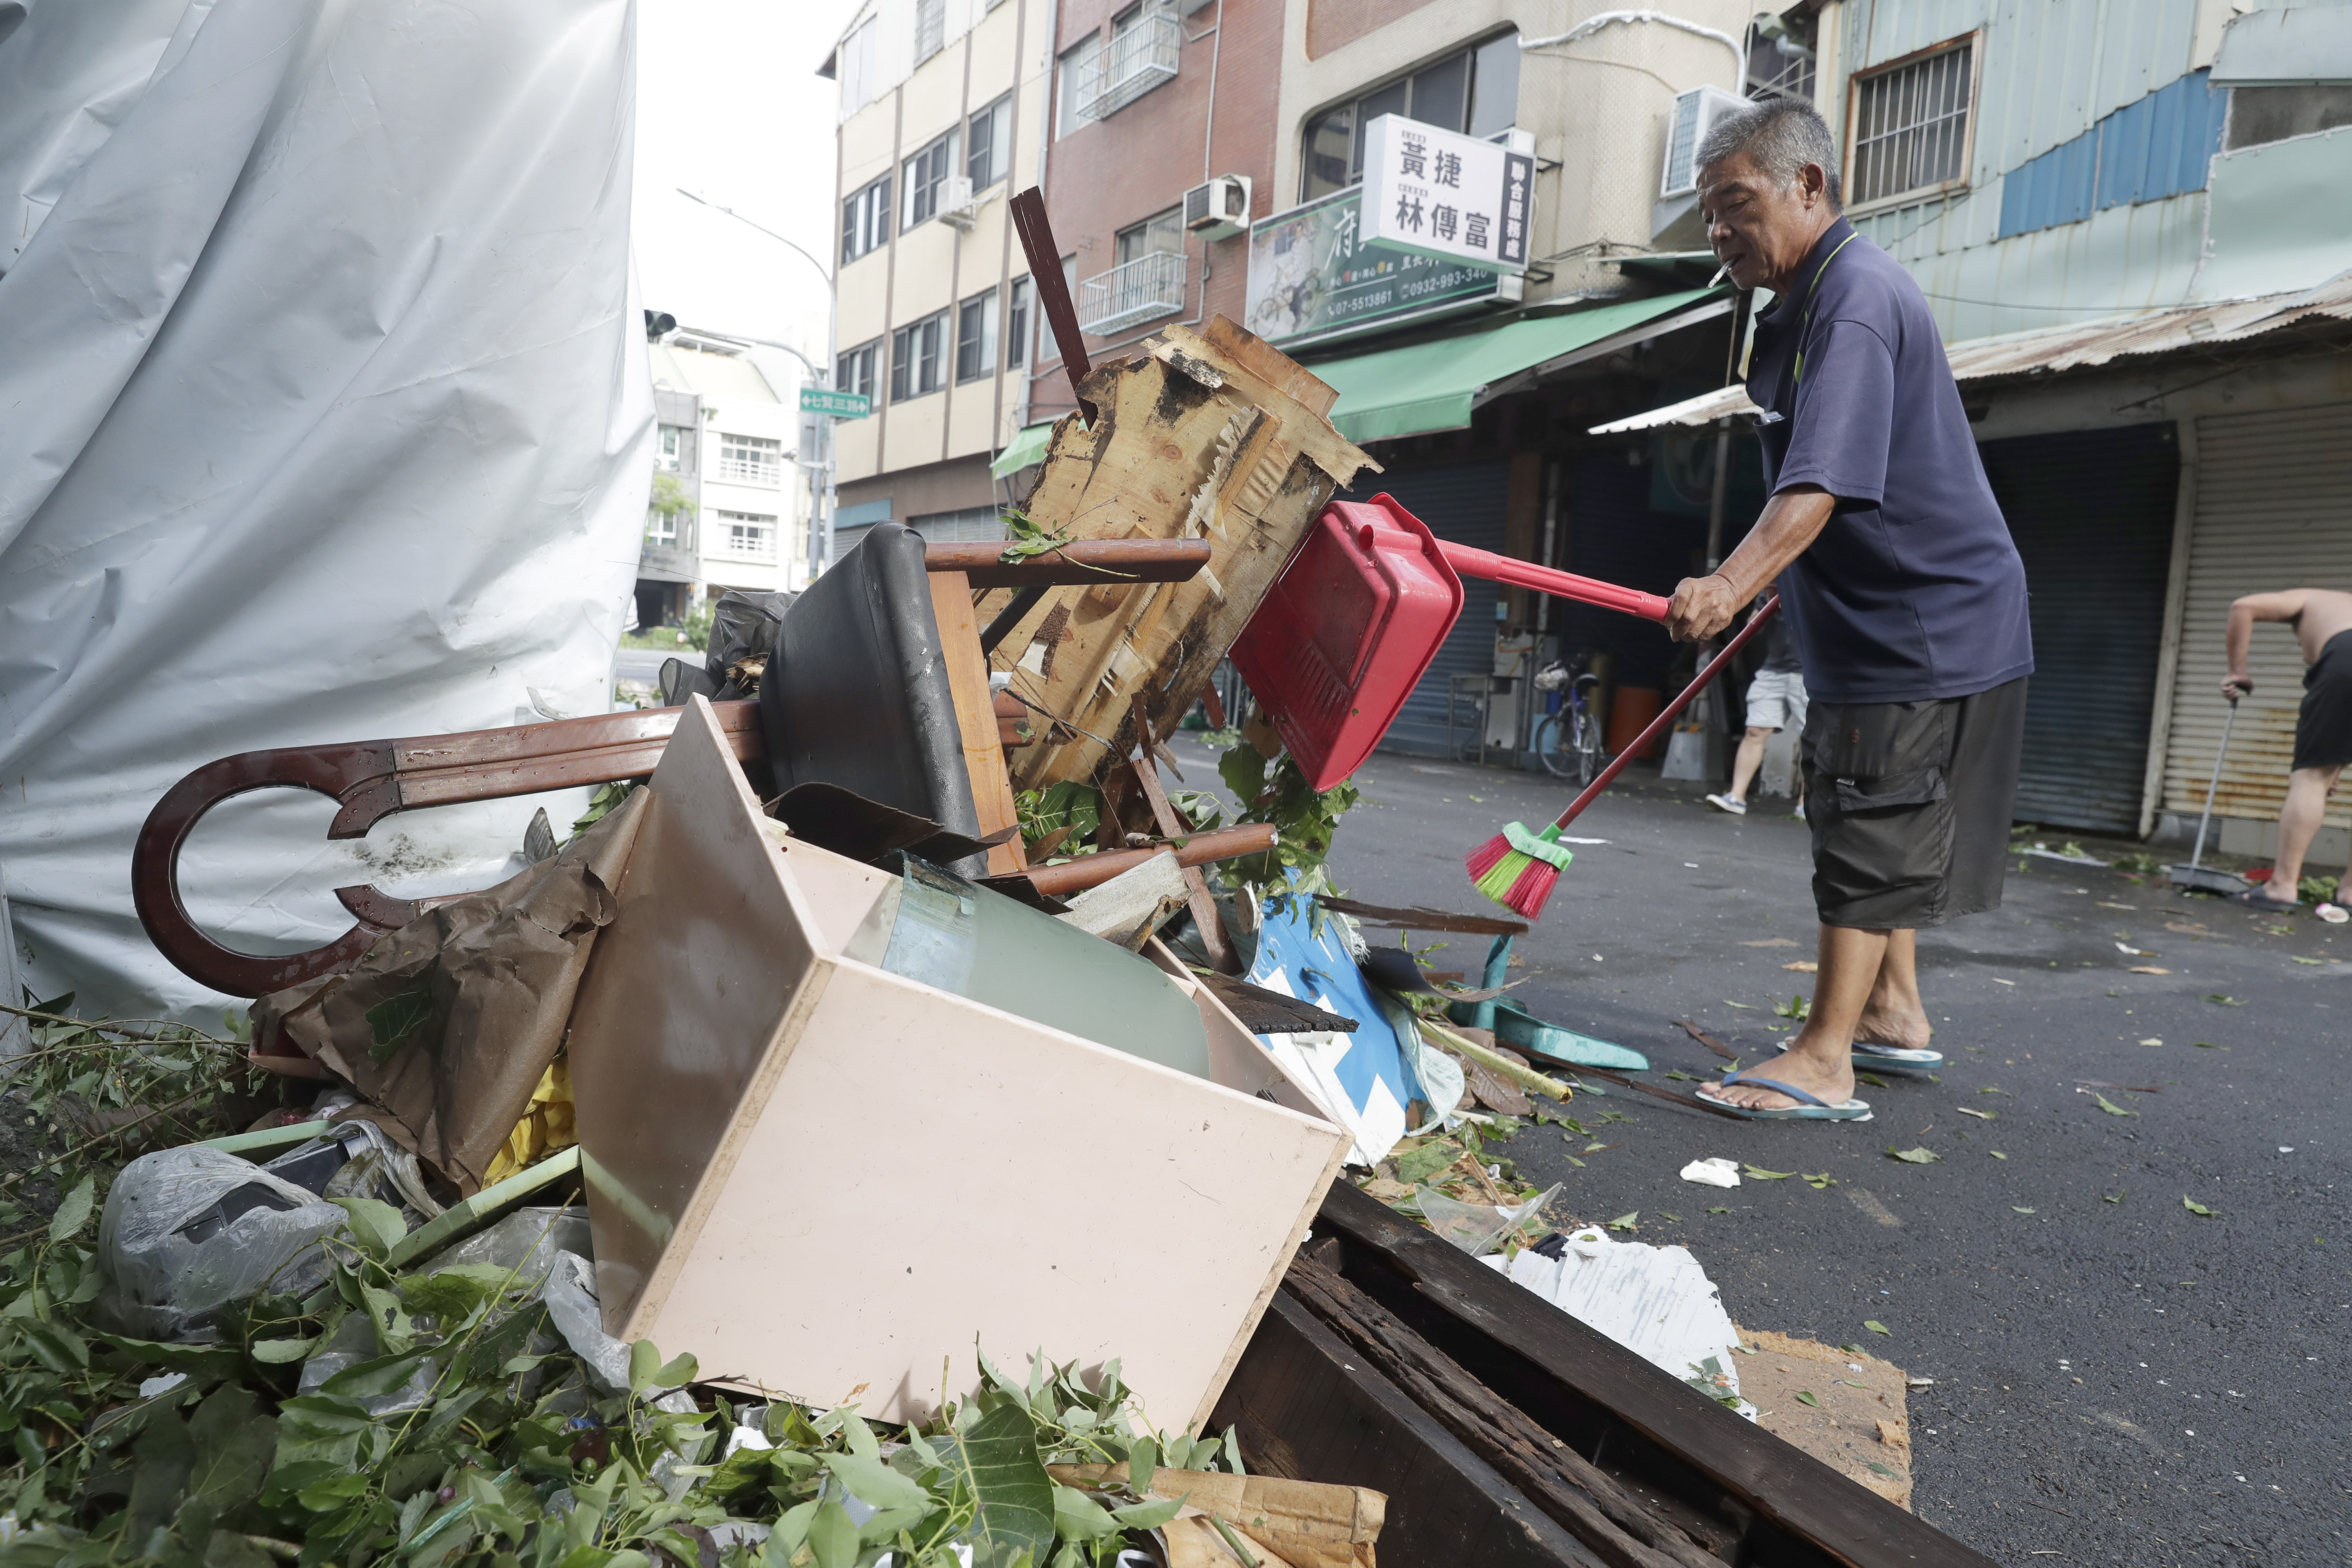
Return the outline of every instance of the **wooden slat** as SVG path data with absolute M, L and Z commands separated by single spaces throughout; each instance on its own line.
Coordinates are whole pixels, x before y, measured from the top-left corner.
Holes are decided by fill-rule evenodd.
M 1543 1406 L 1586 1412 L 1608 1444 L 1611 1468 L 1633 1466 L 1718 1517 L 1743 1511 L 1756 1516 L 1759 1528 L 1788 1541 L 1769 1560 L 1846 1564 L 1853 1568 L 1990 1568 L 1991 1561 L 1684 1385 L 1643 1359 L 1343 1182 L 1331 1188 L 1318 1217 L 1318 1232 L 1334 1231 L 1389 1264 L 1391 1289 L 1361 1275 L 1351 1246 L 1348 1276 L 1482 1379 L 1559 1433 L 1563 1423 Z M 1712 1488 L 1723 1500 L 1708 1506 L 1702 1495 Z
M 961 573 L 932 572 L 929 577 L 940 646 L 956 709 L 958 727 L 979 825 L 979 837 L 986 837 L 1018 824 L 1018 815 L 997 727 L 986 659 L 980 650 L 970 582 Z M 1006 875 L 1026 868 L 1021 837 L 1017 834 L 988 851 L 988 868 L 991 875 Z
M 1246 1463 L 1259 1474 L 1368 1487 L 1385 1494 L 1388 1506 L 1377 1552 L 1384 1568 L 1606 1568 L 1597 1558 L 1387 1380 L 1355 1355 L 1286 1291 L 1276 1293 L 1210 1419 L 1213 1429 L 1235 1428 Z

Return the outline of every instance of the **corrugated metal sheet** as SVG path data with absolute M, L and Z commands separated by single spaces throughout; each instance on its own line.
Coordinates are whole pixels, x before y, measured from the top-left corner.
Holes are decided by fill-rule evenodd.
M 2307 291 L 2217 305 L 2189 306 L 1959 343 L 1947 349 L 1953 374 L 1962 383 L 2045 372 L 2095 368 L 2120 357 L 2176 353 L 2246 340 L 2312 321 L 2352 321 L 2352 270 Z M 1698 426 L 1719 417 L 1757 413 L 1743 386 L 1735 385 L 1592 428 L 1592 434 L 1612 434 L 1675 424 Z
M 2228 102 L 2227 90 L 2211 89 L 2203 71 L 2183 77 L 2105 117 L 2078 136 L 2007 172 L 2002 180 L 1999 238 L 2087 219 L 2095 210 L 2149 202 L 2205 187 L 2211 156 L 2219 151 Z
M 2019 437 L 1983 443 L 1979 450 L 2025 566 L 2030 594 L 2036 669 L 2029 686 L 2023 763 L 2015 814 L 2020 821 L 2120 834 L 2137 832 L 2159 656 L 2179 471 L 2175 426 L 2168 422 L 2116 429 Z
M 1392 495 L 1441 538 L 1498 552 L 1504 549 L 1510 468 L 1507 458 L 1442 465 L 1364 478 L 1355 500 L 1383 491 Z M 1494 668 L 1496 584 L 1465 578 L 1465 601 L 1456 625 L 1382 741 L 1381 750 L 1435 756 L 1445 752 L 1445 712 L 1450 674 L 1491 672 Z M 1456 707 L 1456 741 L 1465 745 L 1475 742 L 1482 721 L 1465 703 Z
M 2217 685 L 2226 669 L 2223 637 L 2230 604 L 2242 595 L 2296 587 L 2352 585 L 2352 403 L 2299 410 L 2210 416 L 2198 422 L 2197 501 L 2163 787 L 2167 812 L 2200 812 L 2227 714 Z M 2216 816 L 2273 818 L 2280 808 L 2290 767 L 2304 666 L 2296 638 L 2284 626 L 2257 626 L 2248 667 L 2256 689 L 2242 701 L 2215 806 Z M 2340 794 L 2325 820 L 2332 826 L 2352 822 L 2352 802 Z

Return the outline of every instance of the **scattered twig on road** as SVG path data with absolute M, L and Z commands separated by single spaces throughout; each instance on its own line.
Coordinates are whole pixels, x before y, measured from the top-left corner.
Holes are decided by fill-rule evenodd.
M 1729 1110 L 1713 1105 L 1695 1096 L 1641 1082 L 1605 1069 L 1580 1065 L 1578 1072 L 1601 1078 L 1612 1083 L 1729 1120 L 1745 1120 Z
M 1721 1043 L 1696 1026 L 1695 1022 L 1686 1019 L 1677 1021 L 1682 1028 L 1695 1039 L 1704 1045 L 1726 1060 L 1738 1060 L 1736 1054 Z

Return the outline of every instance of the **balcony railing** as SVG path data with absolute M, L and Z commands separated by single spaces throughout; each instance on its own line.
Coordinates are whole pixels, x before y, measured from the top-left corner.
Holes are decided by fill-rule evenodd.
M 1185 291 L 1186 257 L 1181 252 L 1150 252 L 1097 277 L 1081 281 L 1078 321 L 1086 331 L 1097 335 L 1108 334 L 1136 324 L 1181 310 Z
M 1182 26 L 1174 15 L 1155 9 L 1116 36 L 1106 47 L 1098 48 L 1078 73 L 1075 94 L 1078 117 L 1099 121 L 1178 75 L 1179 53 L 1183 37 Z
M 716 478 L 724 480 L 766 487 L 776 487 L 782 484 L 782 458 L 772 454 L 748 457 L 726 451 L 716 465 Z

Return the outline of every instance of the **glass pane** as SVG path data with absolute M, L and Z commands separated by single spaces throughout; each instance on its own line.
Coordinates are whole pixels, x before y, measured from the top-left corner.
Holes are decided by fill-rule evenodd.
M 1360 175 L 1363 165 L 1363 143 L 1364 129 L 1373 120 L 1389 113 L 1405 114 L 1408 110 L 1409 81 L 1400 80 L 1365 97 L 1357 104 L 1357 122 L 1350 157 L 1349 173 L 1350 184 Z
M 1145 241 L 1144 249 L 1146 253 L 1175 253 L 1181 250 L 1181 207 L 1178 205 L 1156 215 L 1145 224 Z
M 1451 131 L 1460 131 L 1465 127 L 1469 89 L 1469 56 L 1461 54 L 1426 68 L 1412 78 L 1411 116 L 1417 121 Z
M 1475 51 L 1471 102 L 1467 130 L 1474 136 L 1487 137 L 1516 124 L 1520 55 L 1516 32 L 1482 44 Z
M 1344 188 L 1353 181 L 1350 171 L 1353 140 L 1353 108 L 1351 104 L 1326 111 L 1308 121 L 1305 135 L 1305 152 L 1300 200 L 1308 201 Z

